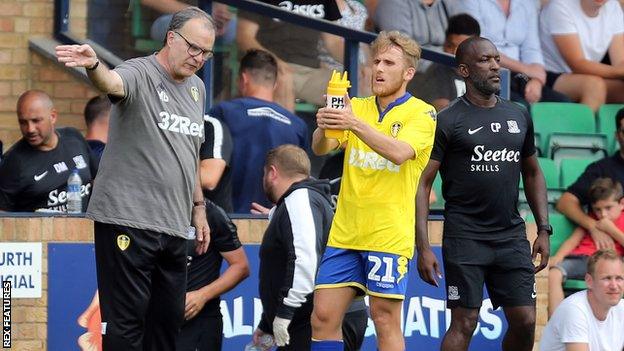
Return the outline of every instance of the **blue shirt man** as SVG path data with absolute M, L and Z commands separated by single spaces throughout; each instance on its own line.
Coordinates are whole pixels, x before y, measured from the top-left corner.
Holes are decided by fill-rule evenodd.
M 241 60 L 238 86 L 242 97 L 221 103 L 215 106 L 210 110 L 209 115 L 222 121 L 229 129 L 232 137 L 233 145 L 231 159 L 232 201 L 234 213 L 249 213 L 251 209 L 251 203 L 255 202 L 266 207 L 272 207 L 264 192 L 262 182 L 265 157 L 268 151 L 283 144 L 294 144 L 305 150 L 309 150 L 309 140 L 307 127 L 303 120 L 273 101 L 274 90 L 277 74 L 277 62 L 273 55 L 265 51 L 259 50 L 250 50 Z

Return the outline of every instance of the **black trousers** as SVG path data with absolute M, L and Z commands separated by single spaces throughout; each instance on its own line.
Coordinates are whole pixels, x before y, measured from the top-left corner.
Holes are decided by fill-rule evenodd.
M 186 240 L 157 232 L 95 222 L 95 247 L 98 285 L 103 327 L 103 351 L 138 351 L 142 350 L 159 351 L 168 351 L 175 350 L 175 340 L 183 322 L 186 280 Z
M 363 343 L 368 321 L 368 317 L 367 310 L 363 309 L 363 310 L 354 311 L 346 313 L 343 319 L 342 328 L 344 347 L 344 351 L 359 351 Z
M 193 318 L 185 322 L 177 339 L 175 351 L 214 351 L 222 349 L 223 329 L 223 322 L 218 303 L 213 306 L 206 306 Z

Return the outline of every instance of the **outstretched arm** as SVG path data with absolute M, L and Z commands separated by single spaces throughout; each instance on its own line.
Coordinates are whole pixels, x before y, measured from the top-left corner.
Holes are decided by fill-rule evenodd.
M 85 67 L 88 76 L 97 89 L 106 94 L 121 98 L 125 97 L 123 82 L 119 74 L 114 71 L 109 69 L 104 63 L 99 61 L 95 52 L 87 43 L 82 45 L 60 45 L 55 48 L 56 54 L 59 62 L 63 63 L 68 67 Z

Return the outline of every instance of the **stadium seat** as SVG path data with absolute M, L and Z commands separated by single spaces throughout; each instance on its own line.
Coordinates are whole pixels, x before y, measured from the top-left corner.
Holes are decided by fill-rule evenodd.
M 550 249 L 551 255 L 555 255 L 561 245 L 571 234 L 575 230 L 575 225 L 566 217 L 562 214 L 558 213 L 549 213 L 549 221 L 553 228 L 553 233 L 550 238 L 550 242 L 551 246 Z
M 576 159 L 566 159 L 562 160 L 560 167 L 560 184 L 562 188 L 566 188 L 577 180 L 580 175 L 582 174 L 589 164 L 590 164 L 595 160 L 587 159 Z
M 153 52 L 158 50 L 162 47 L 162 43 L 151 39 L 149 34 L 150 28 L 143 20 L 141 5 L 140 0 L 130 0 L 131 22 L 131 33 L 135 41 L 135 49 L 140 52 Z
M 549 212 L 549 221 L 553 228 L 553 233 L 550 239 L 550 255 L 551 257 L 555 255 L 562 244 L 571 234 L 575 230 L 575 225 L 562 214 L 554 212 Z M 571 293 L 579 290 L 586 289 L 586 284 L 584 280 L 567 279 L 563 286 L 567 296 Z M 535 223 L 535 218 L 530 214 L 526 219 L 526 223 Z
M 540 135 L 540 149 L 544 155 L 554 159 L 557 164 L 564 158 L 568 157 L 581 158 L 603 158 L 607 151 L 607 142 L 605 136 L 594 132 L 596 128 L 593 113 L 589 107 L 583 104 L 567 103 L 537 103 L 532 105 L 532 114 L 534 122 L 535 130 Z
M 557 166 L 553 160 L 548 158 L 538 157 L 538 162 L 543 173 L 545 178 L 546 184 L 547 189 L 555 189 L 560 188 L 559 170 Z
M 435 191 L 436 197 L 436 202 L 435 202 L 430 205 L 430 209 L 435 210 L 443 210 L 444 208 L 445 201 L 442 194 L 442 183 L 440 174 L 438 173 L 435 178 L 432 187 L 432 191 Z
M 549 216 L 550 223 L 553 227 L 553 234 L 550 239 L 551 247 L 550 246 L 551 256 L 555 255 L 562 244 L 571 234 L 575 230 L 575 225 L 563 215 L 558 213 L 551 213 Z M 568 279 L 564 284 L 564 290 L 581 290 L 586 288 L 586 284 L 584 280 L 580 280 Z
M 624 104 L 605 104 L 600 107 L 597 116 L 597 132 L 601 133 L 606 135 L 610 153 L 615 152 L 619 147 L 615 139 L 614 135 L 616 131 L 615 116 L 620 109 L 624 108 Z
M 554 211 L 556 203 L 563 192 L 563 191 L 560 187 L 560 178 L 559 171 L 553 160 L 546 158 L 538 157 L 538 162 L 544 175 L 547 189 L 548 207 L 549 211 Z M 524 218 L 531 211 L 525 194 L 523 181 L 521 176 L 519 186 L 520 188 L 518 202 L 519 211 Z
M 550 135 L 548 146 L 549 154 L 556 164 L 560 164 L 562 160 L 568 158 L 587 159 L 598 160 L 609 155 L 608 154 L 609 147 L 606 135 L 602 134 L 570 133 L 563 133 L 555 132 Z
M 534 133 L 534 141 L 537 152 L 537 156 L 539 157 L 543 157 L 545 156 L 544 151 L 541 147 L 543 138 L 542 139 L 541 133 L 540 133 L 536 131 Z

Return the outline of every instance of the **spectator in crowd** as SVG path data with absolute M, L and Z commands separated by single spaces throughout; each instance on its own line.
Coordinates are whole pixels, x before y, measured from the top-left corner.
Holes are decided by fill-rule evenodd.
M 149 7 L 159 12 L 164 14 L 156 19 L 152 24 L 150 32 L 150 36 L 154 40 L 161 42 L 165 39 L 169 24 L 174 13 L 191 6 L 189 3 L 177 0 L 141 0 L 141 4 Z M 216 28 L 215 35 L 223 41 L 227 43 L 232 42 L 235 36 L 236 24 L 233 19 L 233 15 L 227 5 L 213 1 L 211 15 L 215 23 Z
M 111 103 L 107 96 L 97 96 L 90 99 L 85 106 L 84 115 L 87 131 L 85 138 L 92 152 L 93 159 L 96 165 L 98 165 L 105 147 L 108 137 L 109 120 L 111 107 Z
M 547 73 L 546 85 L 567 95 L 573 100 L 587 104 L 595 111 L 605 102 L 613 103 L 624 102 L 624 17 L 622 9 L 616 1 L 577 0 L 550 0 L 541 11 L 540 18 L 540 37 Z M 611 64 L 600 63 L 608 52 Z
M 228 213 L 233 213 L 232 201 L 231 160 L 233 144 L 231 134 L 228 127 L 220 120 L 206 114 L 204 125 L 205 140 L 200 149 L 200 177 L 203 191 L 206 198 L 212 201 Z
M 0 210 L 18 212 L 30 212 L 38 210 L 66 212 L 66 195 L 68 178 L 73 170 L 77 169 L 82 180 L 81 192 L 83 211 L 85 210 L 91 194 L 92 180 L 96 172 L 96 166 L 92 160 L 89 146 L 83 136 L 73 128 L 55 128 L 57 120 L 57 112 L 50 97 L 44 91 L 28 90 L 18 98 L 16 110 L 20 130 L 23 137 L 7 151 L 0 166 Z
M 561 303 L 543 330 L 539 348 L 540 351 L 589 350 L 622 350 L 624 346 L 624 334 L 622 330 L 624 326 L 624 301 L 622 300 L 624 288 L 624 265 L 620 256 L 612 250 L 599 250 L 588 259 L 585 281 L 588 288 L 570 296 Z
M 466 90 L 466 86 L 464 80 L 458 73 L 456 67 L 452 67 L 436 63 L 432 63 L 428 68 L 423 77 L 423 81 L 427 83 L 419 85 L 416 89 L 416 95 L 425 101 L 431 104 L 439 111 L 448 106 L 449 102 L 464 94 Z M 464 40 L 472 36 L 480 36 L 480 27 L 478 22 L 474 18 L 467 14 L 459 14 L 449 18 L 444 45 L 444 52 L 454 55 L 457 48 Z
M 365 26 L 365 30 L 372 32 L 377 32 L 379 31 L 374 22 L 374 17 L 379 1 L 377 0 L 364 0 L 363 2 L 367 10 L 368 14 L 368 18 L 366 19 Z
M 249 267 L 246 255 L 237 235 L 237 228 L 224 211 L 211 201 L 206 200 L 206 213 L 211 230 L 210 234 L 211 238 L 207 253 L 197 254 L 194 241 L 188 240 L 187 250 L 188 260 L 188 279 L 186 287 L 185 312 L 185 322 L 178 337 L 175 351 L 196 351 L 221 350 L 223 334 L 223 319 L 220 309 L 220 295 L 232 289 L 249 275 Z M 227 269 L 220 274 L 223 258 L 228 264 Z
M 99 169 L 99 176 L 87 213 L 88 218 L 94 220 L 95 253 L 102 321 L 107 327 L 102 341 L 106 350 L 174 350 L 176 337 L 183 322 L 186 280 L 186 245 L 190 226 L 196 227 L 197 253 L 206 253 L 210 239 L 199 169 L 199 150 L 203 140 L 203 121 L 206 97 L 204 83 L 195 74 L 213 54 L 215 28 L 211 17 L 199 8 L 189 7 L 173 15 L 162 49 L 152 55 L 127 60 L 112 70 L 98 60 L 96 52 L 88 44 L 56 46 L 57 59 L 69 67 L 85 67 L 90 81 L 113 101 L 109 138 Z
M 613 155 L 600 160 L 589 165 L 581 175 L 562 195 L 558 201 L 556 206 L 557 210 L 563 214 L 575 223 L 587 230 L 590 234 L 598 249 L 613 248 L 614 244 L 613 238 L 597 227 L 598 221 L 585 213 L 583 208 L 589 204 L 589 200 L 588 195 L 590 186 L 596 179 L 605 177 L 610 178 L 619 183 L 624 185 L 624 109 L 620 109 L 615 118 L 616 130 L 615 137 L 620 147 L 618 151 Z
M 169 24 L 174 13 L 190 6 L 199 4 L 197 0 L 192 1 L 188 0 L 181 1 L 177 0 L 141 0 L 141 4 L 159 12 L 163 14 L 152 23 L 150 31 L 150 37 L 157 42 L 164 42 Z M 236 34 L 236 17 L 230 10 L 228 5 L 213 1 L 211 16 L 215 23 L 215 34 L 216 38 L 215 45 L 217 47 L 230 44 L 235 40 Z M 213 84 L 213 95 L 216 99 L 222 96 L 229 96 L 229 88 L 228 84 L 233 84 L 227 76 L 229 73 L 229 67 L 224 63 L 226 59 L 224 51 L 215 50 L 215 54 L 213 58 L 214 69 Z
M 406 34 L 416 41 L 421 47 L 438 51 L 442 51 L 442 48 L 445 41 L 445 31 L 448 25 L 448 18 L 452 15 L 456 13 L 454 2 L 449 0 L 416 0 L 412 1 L 396 0 L 386 0 L 378 2 L 374 16 L 374 20 L 377 26 L 380 30 L 387 31 L 396 30 Z M 429 62 L 419 62 L 418 72 L 423 72 L 428 67 Z
M 465 12 L 476 18 L 480 25 L 482 36 L 492 41 L 499 51 L 500 55 L 500 66 L 510 70 L 513 76 L 510 83 L 511 93 L 511 100 L 522 103 L 529 110 L 530 104 L 541 101 L 560 102 L 567 102 L 571 100 L 565 95 L 555 91 L 550 87 L 545 85 L 546 81 L 546 74 L 538 33 L 538 12 L 534 2 L 523 0 L 464 0 L 459 3 L 458 7 L 461 12 Z
M 564 297 L 562 284 L 568 279 L 583 280 L 585 275 L 588 257 L 597 251 L 596 245 L 585 228 L 578 226 L 562 244 L 556 254 L 550 260 L 551 267 L 548 275 L 549 287 L 548 294 L 549 298 L 548 311 L 550 317 Z M 619 255 L 624 254 L 624 216 L 622 212 L 624 208 L 622 185 L 609 178 L 600 178 L 593 182 L 588 195 L 591 205 L 591 211 L 599 229 L 609 235 L 615 242 L 615 249 Z
M 336 0 L 339 9 L 342 17 L 336 21 L 336 23 L 348 28 L 360 30 L 364 30 L 365 26 L 365 22 L 368 17 L 367 9 L 362 2 L 355 0 Z M 322 66 L 333 70 L 342 71 L 344 70 L 343 62 L 344 42 L 342 38 L 335 38 L 327 43 L 321 39 L 319 42 L 319 57 Z M 359 60 L 358 95 L 370 95 L 370 88 L 371 70 L 367 63 L 370 58 L 369 47 L 361 43 L 359 50 Z M 338 46 L 328 51 L 326 45 L 336 45 Z M 338 59 L 333 57 L 330 51 L 339 55 Z
M 238 213 L 250 213 L 252 201 L 266 207 L 270 206 L 262 187 L 263 161 L 268 151 L 282 144 L 294 144 L 308 150 L 307 129 L 304 121 L 288 111 L 274 101 L 274 91 L 278 74 L 278 63 L 273 55 L 263 50 L 251 50 L 242 57 L 239 70 L 238 88 L 242 97 L 220 103 L 210 110 L 209 115 L 223 122 L 231 132 L 233 144 L 231 160 L 232 194 L 233 212 Z
M 294 111 L 295 98 L 320 106 L 326 105 L 323 95 L 331 75 L 332 70 L 321 67 L 317 45 L 320 38 L 326 43 L 328 50 L 339 46 L 330 43 L 339 38 L 318 31 L 241 10 L 238 17 L 237 42 L 240 50 L 261 49 L 269 52 L 277 56 L 278 74 L 275 89 L 275 101 L 290 111 Z M 285 11 L 296 13 L 313 18 L 334 21 L 340 18 L 340 12 L 335 0 L 294 0 L 290 1 L 270 0 L 262 0 L 266 4 L 278 6 Z M 342 53 L 331 52 L 334 57 L 341 57 Z

